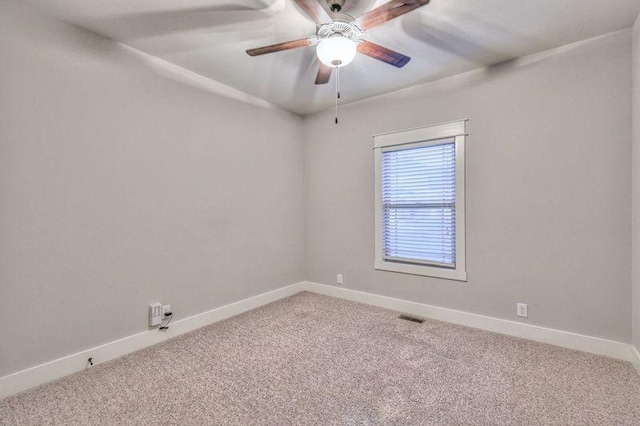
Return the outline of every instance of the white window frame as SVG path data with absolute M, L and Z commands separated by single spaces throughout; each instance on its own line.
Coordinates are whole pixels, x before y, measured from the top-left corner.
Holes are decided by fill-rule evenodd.
M 459 120 L 429 126 L 382 134 L 374 136 L 375 178 L 375 254 L 374 269 L 380 270 L 448 279 L 462 281 L 467 281 L 465 246 L 465 162 L 466 120 Z M 443 139 L 451 139 L 455 140 L 456 190 L 456 268 L 446 268 L 428 265 L 395 262 L 385 260 L 383 256 L 383 211 L 381 177 L 382 151 L 396 149 L 402 146 L 406 147 L 441 143 Z

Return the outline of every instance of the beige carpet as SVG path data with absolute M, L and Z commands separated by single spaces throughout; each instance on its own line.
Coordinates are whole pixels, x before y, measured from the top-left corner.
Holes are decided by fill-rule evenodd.
M 395 312 L 308 293 L 294 296 L 29 391 L 0 402 L 0 424 L 270 424 L 372 425 L 377 424 L 518 424 L 599 424 L 603 425 L 640 424 L 640 378 L 629 363 L 435 321 L 418 324 L 398 319 Z

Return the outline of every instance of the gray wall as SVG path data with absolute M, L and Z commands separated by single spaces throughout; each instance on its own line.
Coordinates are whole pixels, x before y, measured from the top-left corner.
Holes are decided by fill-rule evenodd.
M 632 192 L 633 202 L 632 233 L 632 254 L 633 258 L 632 269 L 632 294 L 633 314 L 632 319 L 633 339 L 633 343 L 640 352 L 640 16 L 633 29 L 633 136 L 632 149 L 633 153 L 632 158 L 633 166 Z
M 217 96 L 161 77 L 133 51 L 106 39 L 34 13 L 25 5 L 3 1 L 0 7 L 0 283 L 0 376 L 147 329 L 147 305 L 154 300 L 172 304 L 178 319 L 304 279 L 304 225 L 302 121 L 299 117 Z
M 305 118 L 305 158 L 307 217 L 307 280 L 329 284 L 335 283 L 335 273 L 343 273 L 348 288 L 517 321 L 516 302 L 529 303 L 529 323 L 626 342 L 631 340 L 630 262 L 631 182 L 631 32 L 626 31 L 482 70 L 346 106 L 340 110 L 340 125 L 333 124 L 333 110 Z M 467 145 L 467 283 L 374 270 L 374 204 L 372 135 L 461 118 L 470 118 Z M 342 87 L 343 99 L 349 99 L 348 87 Z

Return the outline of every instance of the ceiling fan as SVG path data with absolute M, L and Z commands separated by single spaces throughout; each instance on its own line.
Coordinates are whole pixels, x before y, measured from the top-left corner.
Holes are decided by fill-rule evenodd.
M 255 56 L 287 50 L 300 47 L 315 46 L 320 64 L 315 84 L 326 84 L 330 79 L 333 69 L 348 65 L 354 58 L 357 52 L 400 68 L 404 66 L 410 61 L 409 57 L 371 42 L 364 39 L 366 31 L 427 4 L 431 0 L 392 0 L 368 12 L 356 19 L 349 15 L 341 12 L 345 0 L 326 0 L 330 12 L 325 9 L 320 2 L 325 0 L 293 0 L 316 24 L 316 35 L 310 37 L 247 50 L 248 55 Z

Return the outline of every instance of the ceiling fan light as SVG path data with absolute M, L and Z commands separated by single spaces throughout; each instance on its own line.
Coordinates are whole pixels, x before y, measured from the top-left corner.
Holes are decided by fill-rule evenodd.
M 317 56 L 322 63 L 330 67 L 342 67 L 347 65 L 352 62 L 356 54 L 357 44 L 351 39 L 341 36 L 334 36 L 322 40 L 316 47 Z

